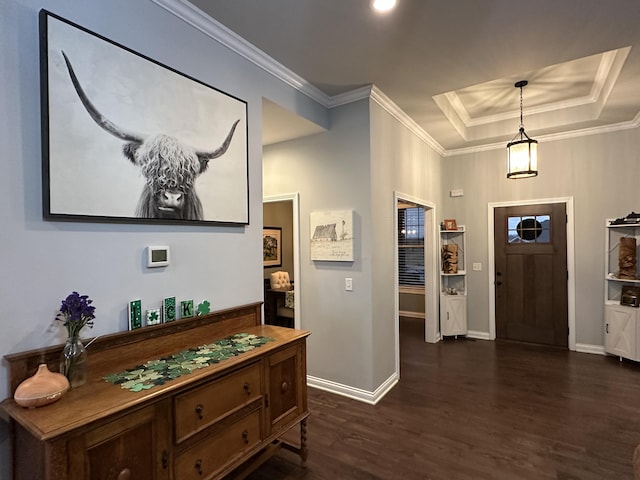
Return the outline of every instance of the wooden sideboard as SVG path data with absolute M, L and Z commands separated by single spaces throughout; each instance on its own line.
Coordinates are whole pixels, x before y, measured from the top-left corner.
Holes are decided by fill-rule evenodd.
M 88 382 L 69 391 L 58 402 L 36 409 L 24 409 L 12 399 L 3 400 L 0 407 L 12 426 L 14 479 L 19 480 L 110 480 L 145 479 L 172 480 L 242 478 L 283 447 L 298 452 L 303 463 L 307 457 L 306 436 L 306 419 L 308 415 L 306 380 L 306 338 L 310 332 L 260 324 L 261 303 L 256 303 L 189 319 L 100 337 L 89 348 Z M 252 350 L 197 370 L 141 392 L 133 392 L 105 381 L 103 377 L 185 349 L 205 344 L 240 332 L 268 337 L 274 340 Z M 34 373 L 39 363 L 47 363 L 52 371 L 56 371 L 62 345 L 50 348 L 4 356 L 8 364 L 12 394 L 20 382 Z M 295 428 L 299 428 L 299 439 L 293 442 L 281 438 Z

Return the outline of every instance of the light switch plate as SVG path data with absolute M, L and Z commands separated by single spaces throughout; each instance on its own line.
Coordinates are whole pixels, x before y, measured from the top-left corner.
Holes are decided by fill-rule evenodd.
M 480 263 L 473 263 L 473 271 L 481 271 L 482 269 L 482 264 Z
M 346 277 L 348 278 L 345 278 L 345 290 L 348 291 L 353 291 L 353 280 L 354 279 Z

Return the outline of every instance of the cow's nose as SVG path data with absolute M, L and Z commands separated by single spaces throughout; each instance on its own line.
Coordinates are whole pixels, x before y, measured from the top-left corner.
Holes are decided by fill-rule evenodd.
M 183 196 L 181 192 L 174 192 L 164 191 L 164 206 L 167 207 L 177 208 L 181 207 L 182 203 L 182 198 Z

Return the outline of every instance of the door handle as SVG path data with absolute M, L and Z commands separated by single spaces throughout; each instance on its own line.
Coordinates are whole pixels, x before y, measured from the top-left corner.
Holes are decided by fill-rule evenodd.
M 494 283 L 498 286 L 502 285 L 502 282 L 501 281 L 497 281 Z

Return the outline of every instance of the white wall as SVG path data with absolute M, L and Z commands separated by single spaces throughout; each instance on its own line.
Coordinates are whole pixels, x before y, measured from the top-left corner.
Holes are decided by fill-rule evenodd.
M 293 111 L 326 126 L 328 115 L 325 109 L 151 2 L 120 0 L 0 0 L 0 162 L 4 173 L 0 177 L 1 258 L 0 298 L 2 309 L 0 315 L 0 355 L 47 346 L 64 340 L 63 328 L 49 328 L 62 299 L 73 290 L 90 295 L 96 307 L 95 328 L 84 332 L 85 337 L 124 330 L 126 325 L 126 304 L 132 298 L 141 298 L 144 305 L 157 304 L 165 296 L 174 295 L 181 299 L 210 299 L 215 310 L 262 300 L 262 267 L 261 248 L 262 210 L 261 105 L 263 96 L 271 98 Z M 38 10 L 44 8 L 202 81 L 248 102 L 250 226 L 233 227 L 163 226 L 51 222 L 42 220 L 38 26 Z M 149 244 L 168 244 L 172 251 L 172 264 L 165 269 L 148 270 L 143 265 L 143 250 Z M 6 424 L 0 421 L 0 478 L 9 478 L 8 434 Z M 4 363 L 0 366 L 0 399 L 8 396 L 7 367 Z
M 539 176 L 530 179 L 507 180 L 505 176 L 506 151 L 500 150 L 444 158 L 442 187 L 445 192 L 451 189 L 464 189 L 464 197 L 445 199 L 444 208 L 447 215 L 466 225 L 468 262 L 482 262 L 483 272 L 470 272 L 468 276 L 469 330 L 489 332 L 488 302 L 489 282 L 487 275 L 488 248 L 487 203 L 550 198 L 573 197 L 575 212 L 575 240 L 576 342 L 579 348 L 603 345 L 604 254 L 605 218 L 622 217 L 634 210 L 640 211 L 640 191 L 638 184 L 640 177 L 640 130 L 634 129 L 624 131 L 539 143 Z

